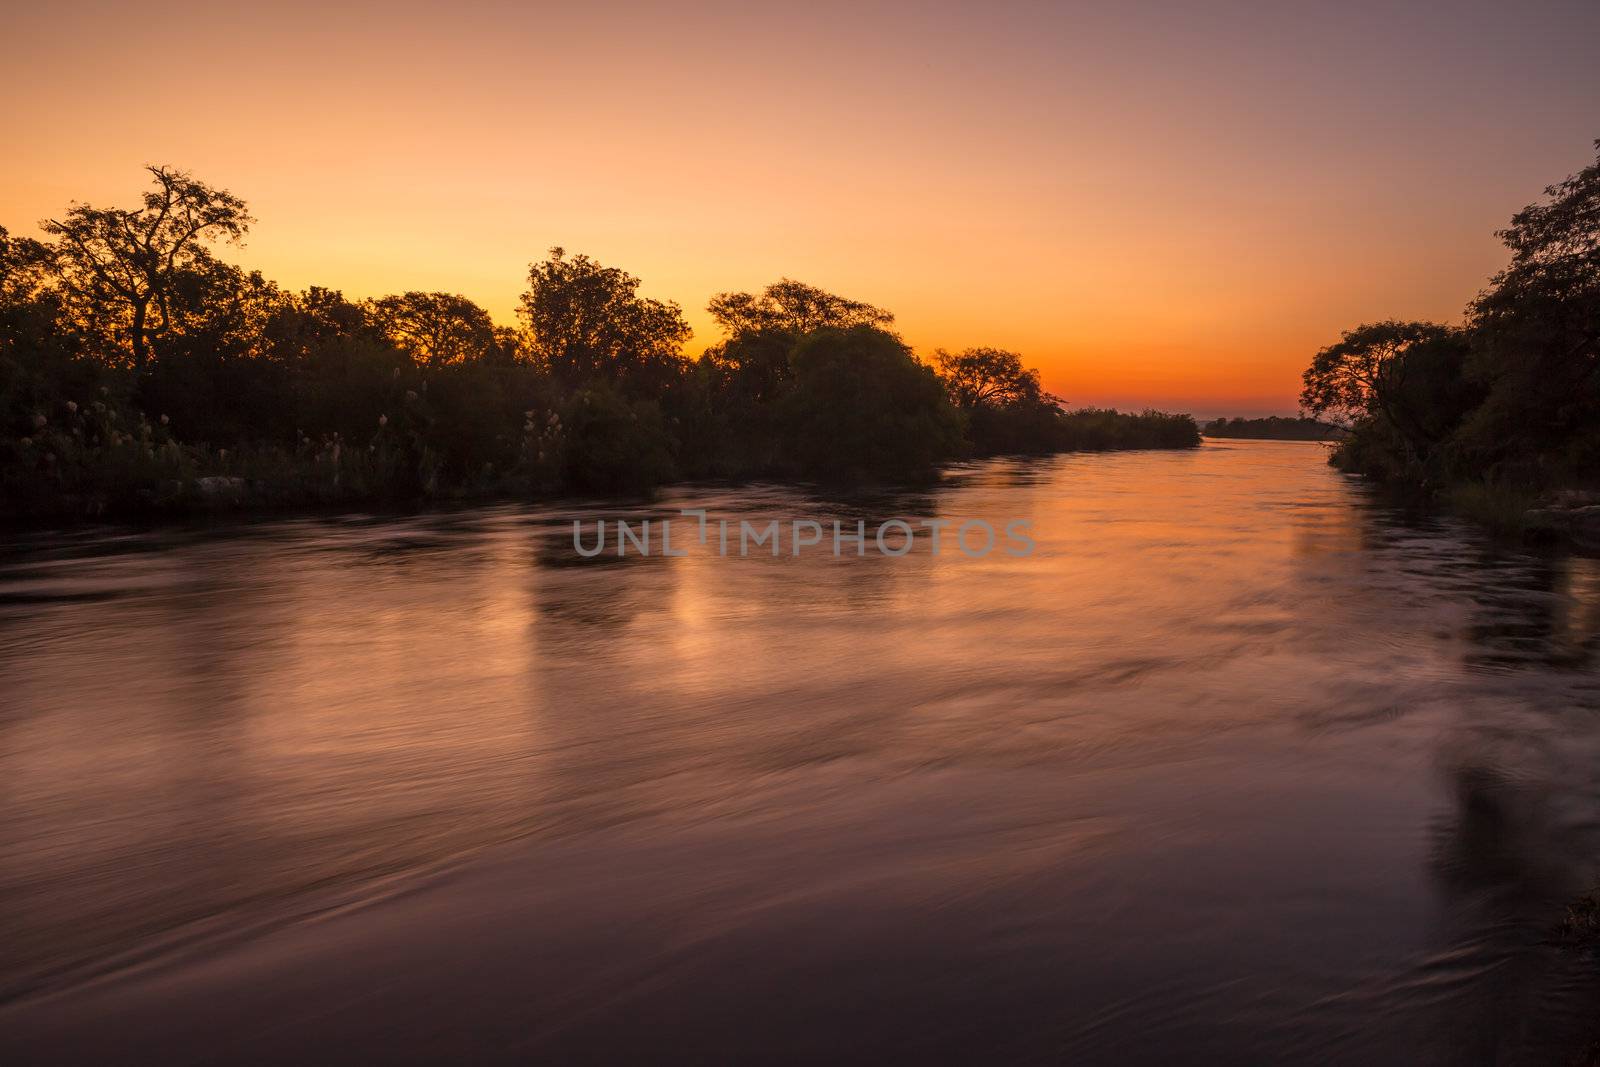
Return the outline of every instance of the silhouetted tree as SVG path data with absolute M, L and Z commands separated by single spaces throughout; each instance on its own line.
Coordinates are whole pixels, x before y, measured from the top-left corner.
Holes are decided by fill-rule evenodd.
M 288 296 L 259 272 L 247 272 L 202 253 L 173 275 L 165 302 L 168 325 L 153 345 L 155 357 L 137 383 L 138 401 L 145 409 L 176 418 L 178 430 L 191 440 L 210 442 L 257 442 L 290 440 L 294 429 L 293 367 L 276 358 L 270 328 L 288 302 Z
M 280 310 L 278 318 L 268 328 L 271 339 L 283 358 L 293 361 L 304 360 L 320 347 L 336 340 L 346 340 L 362 337 L 374 340 L 382 338 L 382 334 L 360 305 L 347 299 L 340 291 L 318 286 L 313 286 L 293 296 Z
M 1589 482 L 1600 473 L 1600 165 L 1600 160 L 1547 190 L 1545 199 L 1520 210 L 1500 234 L 1512 259 L 1468 308 L 1467 326 L 1459 330 L 1431 324 L 1387 322 L 1362 326 L 1318 354 L 1306 372 L 1302 404 L 1310 413 L 1341 418 L 1352 431 L 1332 456 L 1344 468 L 1413 483 L 1478 482 L 1504 496 L 1555 485 Z
M 1003 406 L 1016 403 L 1037 403 L 1044 397 L 1040 384 L 1038 371 L 1024 367 L 1019 354 L 995 348 L 970 348 L 955 355 L 939 349 L 936 353 L 936 364 L 954 403 L 966 412 L 981 406 Z
M 489 358 L 502 363 L 512 364 L 524 362 L 531 359 L 529 340 L 525 330 L 520 328 L 495 325 L 492 332 L 492 347 Z
M 675 470 L 672 454 L 672 441 L 656 400 L 645 398 L 630 400 L 605 382 L 595 382 L 576 391 L 567 402 L 561 419 L 563 482 L 570 487 L 600 492 L 631 491 L 656 485 L 671 478 Z
M 1425 444 L 1429 438 L 1414 407 L 1401 402 L 1407 373 L 1407 356 L 1413 349 L 1446 341 L 1458 336 L 1450 327 L 1424 322 L 1401 322 L 1392 320 L 1360 326 L 1343 334 L 1341 341 L 1318 352 L 1303 377 L 1304 386 L 1299 403 L 1312 415 L 1346 425 L 1370 415 L 1380 416 L 1415 445 Z
M 499 344 L 488 312 L 464 296 L 446 293 L 411 291 L 403 294 L 388 296 L 369 302 L 368 311 L 374 322 L 390 341 L 420 365 L 432 367 L 484 360 L 493 357 Z
M 0 358 L 22 358 L 24 350 L 47 345 L 58 345 L 64 338 L 59 317 L 60 301 L 50 287 L 50 251 L 38 241 L 26 238 L 12 237 L 4 227 L 0 227 Z
M 417 498 L 443 493 L 635 490 L 681 475 L 802 474 L 821 478 L 892 480 L 920 475 L 963 450 L 962 421 L 938 376 L 889 331 L 889 312 L 786 279 L 757 294 L 722 294 L 711 305 L 729 336 L 692 365 L 681 356 L 689 331 L 676 304 L 640 297 L 636 277 L 559 249 L 531 268 L 518 328 L 496 327 L 481 307 L 454 294 L 410 292 L 357 303 L 325 287 L 289 292 L 212 254 L 213 242 L 239 240 L 252 224 L 242 201 L 171 168 L 152 167 L 155 188 L 134 211 L 79 206 L 45 225 L 50 244 L 0 234 L 0 514 L 77 514 L 216 503 L 219 483 L 230 500 L 283 504 Z M 1188 418 L 1060 411 L 1013 354 L 980 350 L 946 358 L 972 411 L 973 439 L 1022 451 L 1179 443 Z
M 519 315 L 527 328 L 531 354 L 561 380 L 574 385 L 598 380 L 638 388 L 657 387 L 683 370 L 681 351 L 691 332 L 677 304 L 638 296 L 639 280 L 619 269 L 606 267 L 584 255 L 569 257 L 557 246 L 546 261 L 530 267 L 529 288 L 522 296 Z
M 0 226 L 0 459 L 4 459 L 5 443 L 35 433 L 34 419 L 57 410 L 65 401 L 87 402 L 106 380 L 102 367 L 82 357 L 82 337 L 65 321 L 58 293 L 50 287 L 50 250 L 35 240 L 13 237 Z
M 407 393 L 419 394 L 422 386 L 419 369 L 410 355 L 395 346 L 361 306 L 334 289 L 313 287 L 290 297 L 268 326 L 274 358 L 294 368 L 295 395 L 294 414 L 297 430 L 310 436 L 338 433 L 351 439 L 373 432 L 381 418 L 394 422 L 397 435 L 404 417 L 416 407 L 403 401 Z
M 862 302 L 848 299 L 800 282 L 785 278 L 769 286 L 759 295 L 741 292 L 721 293 L 711 299 L 708 310 L 716 322 L 731 336 L 769 331 L 777 331 L 799 336 L 821 328 L 846 329 L 857 326 L 887 327 L 895 321 L 892 313 Z
M 156 186 L 137 209 L 100 209 L 81 204 L 73 206 L 62 220 L 46 220 L 41 228 L 56 239 L 59 278 L 79 300 L 84 315 L 114 317 L 114 332 L 125 335 L 134 368 L 145 368 L 151 339 L 167 331 L 173 323 L 172 292 L 175 279 L 202 255 L 204 242 L 215 240 L 239 241 L 253 222 L 243 201 L 226 191 L 215 189 L 178 170 L 163 166 L 148 166 Z
M 1516 454 L 1561 453 L 1563 466 L 1600 470 L 1600 164 L 1600 160 L 1546 190 L 1546 199 L 1515 214 L 1509 227 L 1498 234 L 1512 253 L 1511 262 L 1468 309 L 1474 345 L 1471 373 L 1489 388 L 1488 398 L 1464 434 L 1463 448 L 1484 464 Z
M 40 242 L 28 238 L 12 237 L 4 226 L 0 226 L 0 304 L 7 306 L 33 300 L 44 286 L 44 277 L 49 261 L 49 252 Z
M 802 472 L 816 477 L 845 480 L 893 478 L 925 473 L 960 450 L 960 421 L 933 369 L 918 362 L 903 342 L 890 333 L 860 324 L 847 329 L 825 328 L 809 332 L 791 354 L 796 381 L 783 403 L 785 454 Z
M 1204 434 L 1209 437 L 1239 439 L 1319 441 L 1342 437 L 1345 432 L 1342 428 L 1319 422 L 1315 419 L 1270 416 L 1261 418 L 1218 418 L 1204 425 Z

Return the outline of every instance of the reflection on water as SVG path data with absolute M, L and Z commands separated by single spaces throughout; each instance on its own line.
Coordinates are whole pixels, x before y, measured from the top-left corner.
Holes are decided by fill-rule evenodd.
M 719 1047 L 749 1052 L 835 1018 L 817 968 L 833 959 L 829 989 L 855 989 L 861 1047 L 957 1056 L 982 1049 L 1078 1062 L 1263 1061 L 1309 1057 L 1322 1062 L 1542 1062 L 1580 1031 L 1591 1004 L 1576 963 L 1537 943 L 1562 900 L 1594 882 L 1600 762 L 1600 566 L 1592 559 L 1506 554 L 1452 522 L 1394 512 L 1322 465 L 1319 445 L 1213 441 L 1197 452 L 1072 456 L 961 467 L 941 489 L 842 502 L 779 487 L 684 489 L 638 509 L 504 507 L 411 518 L 342 517 L 172 531 L 13 537 L 0 572 L 0 829 L 0 983 L 21 1013 L 34 995 L 158 953 L 192 951 L 380 894 L 509 840 L 595 850 L 601 881 L 647 866 L 629 912 L 771 943 L 750 983 L 764 998 L 748 1032 L 717 1023 Z M 785 557 L 577 558 L 569 519 L 673 514 L 682 505 L 738 518 L 1032 518 L 1033 556 Z M 592 1008 L 558 1040 L 626 1050 L 648 990 L 612 1013 Z M 726 1005 L 712 995 L 686 1000 L 676 1034 L 690 1046 Z M 573 872 L 542 887 L 558 901 L 579 900 L 595 886 Z M 690 853 L 721 873 L 717 893 L 691 894 Z M 804 916 L 788 941 L 756 915 Z M 691 953 L 684 966 L 705 979 L 717 957 Z

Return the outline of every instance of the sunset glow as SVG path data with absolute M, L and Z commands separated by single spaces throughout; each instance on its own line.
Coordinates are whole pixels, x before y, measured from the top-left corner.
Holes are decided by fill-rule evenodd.
M 497 0 L 63 3 L 8 6 L 0 188 L 0 900 L 0 1064 L 953 1065 L 1600 1064 L 1600 0 L 818 0 L 804 3 Z
M 193 4 L 93 5 L 9 12 L 7 62 L 20 102 L 0 118 L 8 162 L 0 176 L 0 222 L 19 235 L 76 201 L 127 203 L 145 186 L 145 162 L 178 165 L 246 199 L 258 221 L 245 246 L 225 255 L 293 288 L 319 283 L 358 298 L 411 289 L 463 292 L 509 323 L 529 263 L 557 244 L 638 274 L 647 294 L 683 304 L 699 349 L 719 336 L 703 309 L 711 294 L 793 277 L 888 308 L 918 352 L 988 344 L 1017 350 L 1069 401 L 1226 414 L 1292 412 L 1307 356 L 1352 323 L 1387 317 L 1451 320 L 1505 258 L 1491 233 L 1550 181 L 1591 159 L 1600 94 L 1600 8 L 1584 2 L 1509 5 L 1435 2 L 1391 8 L 1306 3 L 1005 5 L 1000 7 L 807 5 L 757 13 L 741 5 L 284 5 L 237 12 Z

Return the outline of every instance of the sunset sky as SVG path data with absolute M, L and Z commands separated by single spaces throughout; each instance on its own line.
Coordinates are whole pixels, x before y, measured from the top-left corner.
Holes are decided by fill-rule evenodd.
M 91 4 L 10 6 L 5 16 L 10 104 L 1 115 L 0 223 L 23 234 L 70 202 L 133 203 L 147 162 L 176 164 L 245 198 L 259 223 L 235 258 L 294 288 L 320 283 L 359 297 L 412 289 L 461 291 L 509 323 L 530 262 L 557 244 L 641 276 L 646 294 L 680 302 L 695 329 L 694 351 L 718 337 L 703 309 L 710 294 L 793 277 L 890 308 L 918 352 L 985 344 L 1017 349 L 1069 401 L 1223 414 L 1290 412 L 1307 357 L 1352 324 L 1385 316 L 1452 319 L 1504 257 L 1492 233 L 1543 187 L 1592 161 L 1600 119 L 1600 2 L 1198 2 L 1010 4 L 487 4 L 443 4 Z

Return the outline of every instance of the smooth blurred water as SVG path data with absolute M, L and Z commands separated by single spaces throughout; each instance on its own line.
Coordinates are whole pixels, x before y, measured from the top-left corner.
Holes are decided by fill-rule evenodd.
M 252 938 L 455 871 L 493 870 L 508 894 L 539 894 L 510 924 L 558 927 L 572 964 L 559 992 L 523 991 L 539 1011 L 503 1024 L 546 1051 L 637 1054 L 668 1031 L 686 1056 L 773 1051 L 1110 1062 L 1541 1062 L 1582 1035 L 1593 1005 L 1582 962 L 1539 943 L 1568 897 L 1593 885 L 1600 851 L 1600 561 L 1499 550 L 1459 523 L 1397 512 L 1329 468 L 1313 443 L 1209 442 L 1202 449 L 995 461 L 956 468 L 937 489 L 839 500 L 784 487 L 683 487 L 640 507 L 494 507 L 406 518 L 347 516 L 170 529 L 11 536 L 0 577 L 0 982 L 20 1023 L 36 1000 L 138 961 L 247 951 Z M 579 559 L 571 548 L 571 518 L 670 516 L 685 506 L 735 518 L 1031 518 L 1034 555 L 865 557 L 719 558 L 695 544 L 686 558 Z M 664 958 L 644 931 L 652 921 L 684 941 Z M 849 1025 L 851 1044 L 828 1044 L 831 1027 Z

